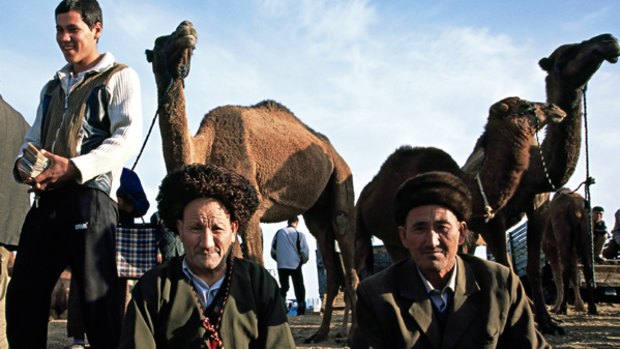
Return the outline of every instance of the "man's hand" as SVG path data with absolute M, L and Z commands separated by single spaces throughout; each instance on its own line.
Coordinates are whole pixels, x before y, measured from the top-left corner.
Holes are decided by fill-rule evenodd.
M 14 165 L 14 168 L 16 168 L 19 170 L 16 171 L 19 175 L 21 179 L 21 182 L 27 184 L 32 185 L 33 181 L 34 182 L 33 178 L 18 169 L 18 166 L 18 165 L 20 161 L 23 161 L 23 154 L 21 157 L 17 159 Z
M 78 169 L 75 166 L 69 159 L 52 153 L 42 149 L 40 153 L 52 161 L 49 167 L 39 175 L 33 179 L 31 183 L 34 189 L 41 190 L 50 190 L 59 187 L 68 182 L 73 181 L 78 177 L 79 173 Z

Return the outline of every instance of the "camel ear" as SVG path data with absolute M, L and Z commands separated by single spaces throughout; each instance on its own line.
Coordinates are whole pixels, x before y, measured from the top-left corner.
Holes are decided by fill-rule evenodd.
M 541 68 L 546 71 L 550 71 L 551 70 L 553 65 L 550 59 L 548 58 L 541 58 L 538 63 Z
M 502 100 L 502 101 L 496 103 L 491 106 L 490 110 L 490 114 L 493 115 L 503 115 L 507 113 L 510 109 L 510 106 Z
M 146 50 L 145 51 L 147 62 L 152 63 L 153 61 L 153 51 L 148 49 Z

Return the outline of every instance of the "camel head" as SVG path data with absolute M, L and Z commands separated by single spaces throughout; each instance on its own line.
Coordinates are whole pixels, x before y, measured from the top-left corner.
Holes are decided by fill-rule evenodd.
M 545 125 L 549 123 L 557 123 L 561 121 L 566 117 L 566 113 L 560 108 L 554 104 L 534 102 L 523 100 L 517 97 L 508 97 L 496 103 L 490 107 L 487 127 L 488 131 L 501 125 L 505 130 L 504 132 L 508 132 L 513 135 L 524 133 L 527 135 L 532 135 Z
M 566 117 L 566 113 L 560 108 L 553 104 L 526 101 L 517 97 L 507 97 L 494 104 L 490 107 L 485 131 L 479 139 L 474 151 L 463 168 L 468 171 L 479 168 L 489 149 L 499 146 L 510 146 L 522 152 L 526 152 L 538 131 L 544 126 L 550 123 L 559 123 Z
M 172 80 L 184 79 L 189 73 L 191 57 L 197 41 L 197 33 L 191 22 L 187 21 L 183 21 L 178 26 L 174 32 L 169 35 L 158 37 L 152 50 L 146 50 L 147 61 L 151 63 L 158 86 L 168 86 Z
M 515 97 L 507 97 L 497 102 L 490 107 L 485 131 L 478 140 L 473 152 L 462 167 L 464 171 L 472 173 L 480 170 L 489 152 L 499 154 L 496 147 L 511 147 L 523 155 L 527 154 L 536 132 L 549 123 L 559 123 L 566 117 L 566 113 L 554 104 L 531 102 Z
M 566 88 L 574 89 L 579 88 L 586 84 L 604 61 L 612 63 L 616 63 L 620 54 L 620 47 L 616 38 L 610 34 L 602 34 L 580 43 L 563 45 L 557 48 L 549 57 L 543 58 L 539 61 L 539 66 L 548 73 L 547 79 L 557 79 L 557 83 L 562 85 Z
M 514 193 L 523 173 L 528 167 L 530 156 L 529 150 L 537 131 L 546 124 L 560 122 L 566 117 L 566 113 L 554 104 L 531 102 L 515 97 L 508 97 L 490 106 L 489 114 L 485 131 L 478 140 L 474 150 L 462 168 L 465 173 L 474 174 L 477 184 L 470 188 L 480 188 L 482 200 L 475 202 L 475 211 L 481 210 L 485 221 L 492 219 L 495 214 L 494 210 L 501 209 Z

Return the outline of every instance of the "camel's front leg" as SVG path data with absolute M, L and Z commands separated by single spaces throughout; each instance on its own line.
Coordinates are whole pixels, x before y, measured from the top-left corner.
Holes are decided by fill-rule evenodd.
M 250 259 L 255 261 L 264 267 L 263 252 L 263 240 L 262 231 L 260 227 L 260 213 L 255 213 L 249 221 L 247 226 L 242 235 L 243 242 L 242 247 L 242 251 L 244 258 Z M 240 229 L 244 229 L 241 226 Z
M 344 282 L 343 272 L 339 262 L 335 247 L 335 238 L 330 226 L 327 212 L 319 208 L 315 207 L 303 214 L 306 226 L 312 234 L 317 240 L 317 245 L 321 254 L 326 272 L 326 296 L 322 320 L 318 330 L 312 335 L 303 341 L 306 343 L 315 343 L 327 340 L 328 338 L 333 309 L 333 304 L 340 287 Z

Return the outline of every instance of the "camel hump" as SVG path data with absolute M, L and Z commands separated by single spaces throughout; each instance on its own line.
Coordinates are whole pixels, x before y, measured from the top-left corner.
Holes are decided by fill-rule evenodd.
M 264 100 L 252 106 L 251 107 L 251 108 L 262 109 L 266 109 L 270 111 L 282 111 L 288 113 L 293 114 L 289 109 L 282 104 L 274 100 L 267 99 L 269 100 Z
M 253 105 L 249 106 L 229 105 L 217 107 L 206 114 L 201 123 L 198 133 L 201 133 L 207 126 L 210 119 L 212 123 L 219 118 L 224 118 L 229 119 L 235 116 L 241 119 L 250 115 L 256 115 L 251 112 L 246 114 L 245 111 L 260 111 L 271 116 L 269 118 L 280 118 L 283 120 L 289 119 L 291 122 L 296 123 L 302 126 L 310 133 L 317 137 L 323 142 L 331 147 L 331 143 L 328 137 L 310 127 L 302 121 L 284 105 L 274 100 L 267 99 Z
M 460 170 L 458 165 L 450 155 L 441 149 L 433 147 L 413 147 L 408 145 L 404 145 L 395 150 L 388 158 L 381 167 L 380 172 L 388 170 L 400 168 L 404 166 L 408 167 L 413 166 L 416 168 L 418 173 L 436 170 L 442 170 L 457 174 Z
M 413 147 L 406 145 L 398 148 L 388 158 L 381 167 L 380 171 L 373 179 L 373 181 L 380 180 L 385 180 L 385 174 L 395 174 L 399 176 L 404 176 L 401 183 L 410 176 L 431 171 L 444 171 L 459 176 L 461 175 L 461 171 L 455 160 L 447 153 L 441 149 L 433 147 Z
M 282 112 L 288 114 L 292 118 L 301 124 L 310 132 L 322 139 L 325 143 L 330 143 L 329 138 L 321 133 L 315 130 L 306 124 L 284 105 L 274 100 L 268 99 L 260 102 L 250 107 L 250 108 L 261 109 L 266 109 L 267 111 Z

